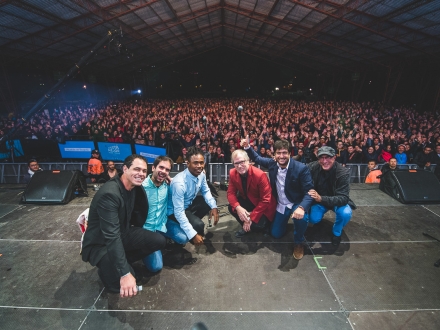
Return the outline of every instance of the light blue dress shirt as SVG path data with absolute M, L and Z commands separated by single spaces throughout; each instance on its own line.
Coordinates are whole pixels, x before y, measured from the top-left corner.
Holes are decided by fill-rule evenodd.
M 206 176 L 203 172 L 198 176 L 196 177 L 191 174 L 187 168 L 183 171 L 176 175 L 173 179 L 170 187 L 172 198 L 169 199 L 168 204 L 168 215 L 174 214 L 175 218 L 180 224 L 181 229 L 183 230 L 189 239 L 192 239 L 197 233 L 189 222 L 185 214 L 185 210 L 189 207 L 199 192 L 200 191 L 206 202 L 210 207 L 212 209 L 217 208 L 216 202 L 211 193 L 206 180 Z
M 171 198 L 171 189 L 169 189 L 169 185 L 165 182 L 158 187 L 155 185 L 151 179 L 151 173 L 144 181 L 142 185 L 146 192 L 147 197 L 149 206 L 147 218 L 143 227 L 143 228 L 154 232 L 159 231 L 166 233 L 167 231 L 166 225 L 167 219 L 167 210 L 168 202 Z

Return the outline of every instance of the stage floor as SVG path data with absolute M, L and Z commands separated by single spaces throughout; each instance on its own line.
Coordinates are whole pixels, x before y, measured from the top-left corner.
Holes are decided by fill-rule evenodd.
M 440 258 L 440 243 L 424 236 L 423 232 L 440 239 L 440 205 L 403 205 L 381 192 L 377 185 L 351 184 L 351 197 L 358 206 L 351 221 L 344 230 L 341 245 L 336 249 L 330 243 L 334 213 L 328 212 L 320 224 L 308 228 L 306 233 L 307 245 L 304 258 L 299 262 L 293 259 L 293 229 L 290 223 L 286 237 L 278 240 L 252 233 L 239 240 L 233 236 L 239 225 L 227 212 L 226 192 L 221 191 L 219 201 L 221 217 L 218 226 L 208 228 L 207 245 L 197 248 L 190 244 L 164 255 L 165 268 L 157 275 L 150 275 L 140 263 L 135 263 L 135 270 L 143 273 L 143 291 L 133 298 L 122 299 L 116 294 L 106 293 L 95 268 L 81 261 L 79 253 L 81 235 L 75 220 L 82 211 L 88 207 L 94 192 L 90 189 L 90 196 L 77 198 L 65 206 L 19 204 L 24 186 L 0 185 L 0 329 L 194 329 L 195 324 L 202 323 L 206 329 L 440 329 L 440 269 L 433 265 Z

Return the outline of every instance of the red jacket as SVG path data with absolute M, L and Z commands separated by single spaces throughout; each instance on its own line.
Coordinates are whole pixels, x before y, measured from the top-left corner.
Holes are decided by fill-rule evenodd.
M 257 207 L 250 213 L 250 217 L 253 222 L 258 223 L 263 213 L 271 221 L 273 221 L 275 215 L 277 202 L 273 195 L 269 180 L 265 172 L 251 165 L 249 167 L 247 181 L 247 197 L 251 203 Z M 235 209 L 239 204 L 237 197 L 237 190 L 241 196 L 244 196 L 244 192 L 242 188 L 242 182 L 239 174 L 235 168 L 230 170 L 230 177 L 227 195 L 228 201 L 235 213 Z

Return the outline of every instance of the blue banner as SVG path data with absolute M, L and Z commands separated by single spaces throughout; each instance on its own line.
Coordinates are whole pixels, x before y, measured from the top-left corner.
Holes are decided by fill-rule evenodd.
M 130 144 L 119 143 L 103 142 L 98 142 L 98 148 L 100 152 L 101 156 L 103 160 L 122 161 L 124 161 L 126 157 L 130 156 L 132 153 L 132 149 Z
M 135 148 L 136 154 L 138 154 L 146 158 L 147 160 L 150 164 L 154 162 L 155 158 L 156 158 L 161 155 L 166 155 L 166 149 L 164 148 L 160 148 L 148 146 L 143 145 L 135 144 Z
M 91 153 L 95 148 L 93 141 L 66 141 L 66 144 L 58 144 L 60 152 L 62 158 L 87 159 L 91 157 Z
M 24 155 L 24 153 L 20 140 L 13 140 L 13 145 L 14 157 L 23 157 Z M 0 155 L 0 159 L 8 159 L 10 156 L 10 152 L 1 152 Z M 6 147 L 9 151 L 10 149 L 10 145 L 9 141 L 6 141 Z

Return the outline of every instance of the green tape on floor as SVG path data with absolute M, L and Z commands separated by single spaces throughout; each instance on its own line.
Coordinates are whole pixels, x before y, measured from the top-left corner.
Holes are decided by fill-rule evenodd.
M 320 270 L 324 270 L 328 268 L 326 267 L 321 266 L 318 260 L 318 259 L 322 259 L 322 257 L 314 257 L 315 262 Z

